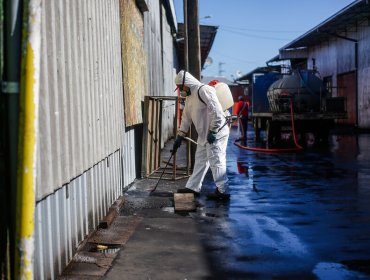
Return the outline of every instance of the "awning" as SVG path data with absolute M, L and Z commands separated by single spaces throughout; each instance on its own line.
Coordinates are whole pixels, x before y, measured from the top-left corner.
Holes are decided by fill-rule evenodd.
M 217 32 L 218 26 L 200 25 L 200 38 L 201 60 L 201 68 L 203 68 L 205 61 L 208 56 L 214 41 Z M 184 24 L 182 23 L 178 23 L 178 32 L 176 38 L 177 36 L 178 44 L 178 52 L 180 68 L 184 68 L 184 39 L 183 41 L 184 35 Z

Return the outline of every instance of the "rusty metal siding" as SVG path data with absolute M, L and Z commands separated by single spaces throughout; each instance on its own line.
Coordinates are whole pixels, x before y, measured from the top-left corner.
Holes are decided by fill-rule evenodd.
M 362 128 L 370 128 L 370 41 L 370 28 L 367 23 L 359 23 L 356 30 L 341 34 L 350 38 L 358 40 L 358 64 L 357 73 L 358 77 L 357 108 L 355 108 L 354 102 L 355 95 L 347 96 L 352 99 L 350 101 L 350 106 L 348 107 L 351 118 L 350 122 L 353 123 L 354 116 L 358 111 L 358 126 Z M 355 43 L 344 39 L 334 39 L 334 38 L 329 41 L 316 46 L 309 49 L 308 67 L 312 69 L 312 59 L 314 58 L 316 62 L 316 65 L 322 77 L 332 76 L 333 80 L 333 84 L 336 88 L 340 82 L 336 76 L 356 70 L 355 59 Z M 338 91 L 334 88 L 333 93 L 335 97 L 338 93 Z
M 315 59 L 316 66 L 322 76 L 328 76 L 353 71 L 355 68 L 355 55 L 355 48 L 353 42 L 346 41 L 342 39 L 338 39 L 325 43 L 321 44 L 309 49 L 308 68 L 312 69 L 313 65 L 312 59 Z
M 308 68 L 313 68 L 313 60 L 315 60 L 316 66 L 321 77 L 331 76 L 334 87 L 332 91 L 333 96 L 347 96 L 347 107 L 349 119 L 341 122 L 342 123 L 347 123 L 354 124 L 353 116 L 355 116 L 357 110 L 355 104 L 355 88 L 351 85 L 346 86 L 341 78 L 341 74 L 352 72 L 356 70 L 355 61 L 355 43 L 344 39 L 334 37 L 329 41 L 316 46 L 309 49 L 309 56 L 307 61 L 308 65 Z M 352 33 L 350 34 L 340 34 L 343 36 L 347 36 L 356 39 L 356 33 Z M 350 80 L 344 80 L 348 82 Z
M 364 128 L 370 128 L 370 26 L 367 24 L 358 27 L 359 37 L 359 53 L 360 59 L 359 59 L 358 82 L 358 95 L 359 127 Z
M 356 106 L 356 73 L 354 70 L 353 72 L 339 75 L 337 75 L 337 87 L 338 85 L 337 96 L 339 96 L 346 97 L 347 103 L 346 107 L 347 109 L 348 115 L 347 119 L 342 120 L 338 120 L 339 123 L 354 125 L 356 124 L 357 109 Z

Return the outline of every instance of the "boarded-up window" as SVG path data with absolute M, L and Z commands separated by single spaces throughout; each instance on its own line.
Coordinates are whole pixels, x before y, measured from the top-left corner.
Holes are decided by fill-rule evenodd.
M 356 103 L 356 75 L 355 71 L 350 73 L 342 74 L 337 76 L 338 94 L 336 95 L 340 96 L 345 97 L 347 101 L 347 109 L 348 117 L 346 120 L 342 120 L 339 122 L 354 125 L 356 124 L 356 116 L 357 112 Z
M 125 115 L 125 123 L 126 127 L 141 123 L 142 121 L 141 101 L 143 101 L 144 97 L 147 93 L 147 75 L 146 71 L 147 67 L 147 59 L 143 44 L 144 40 L 144 27 L 143 16 L 142 14 L 136 5 L 135 0 L 120 0 L 121 36 L 122 52 L 124 101 Z

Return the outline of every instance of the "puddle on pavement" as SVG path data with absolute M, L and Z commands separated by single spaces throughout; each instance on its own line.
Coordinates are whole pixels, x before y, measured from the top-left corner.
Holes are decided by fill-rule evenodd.
M 90 249 L 87 251 L 92 252 L 96 252 L 106 254 L 112 254 L 117 253 L 120 249 L 121 248 L 120 245 L 116 245 L 96 244 L 90 244 Z
M 165 207 L 161 208 L 162 210 L 162 211 L 170 213 L 174 213 L 175 211 L 174 212 L 174 207 Z
M 338 263 L 326 263 L 322 262 L 324 263 L 318 263 L 315 267 L 313 271 L 314 274 L 316 275 L 318 279 L 322 280 L 327 279 L 367 279 L 367 275 L 365 275 L 361 272 L 352 270 L 351 268 L 346 265 Z

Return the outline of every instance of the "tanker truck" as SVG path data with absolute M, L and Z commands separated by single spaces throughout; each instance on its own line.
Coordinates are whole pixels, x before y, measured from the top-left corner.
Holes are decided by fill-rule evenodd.
M 343 97 L 332 97 L 321 79 L 317 76 L 317 72 L 313 70 L 295 70 L 291 74 L 285 75 L 274 72 L 266 73 L 255 78 L 252 86 L 251 119 L 254 129 L 256 139 L 259 140 L 261 130 L 265 130 L 265 135 L 268 145 L 272 146 L 276 145 L 284 140 L 295 137 L 301 145 L 305 146 L 310 142 L 314 145 L 328 144 L 329 131 L 334 125 L 337 120 L 347 118 L 346 105 L 346 99 Z M 292 120 L 294 120 L 294 129 L 293 131 Z

